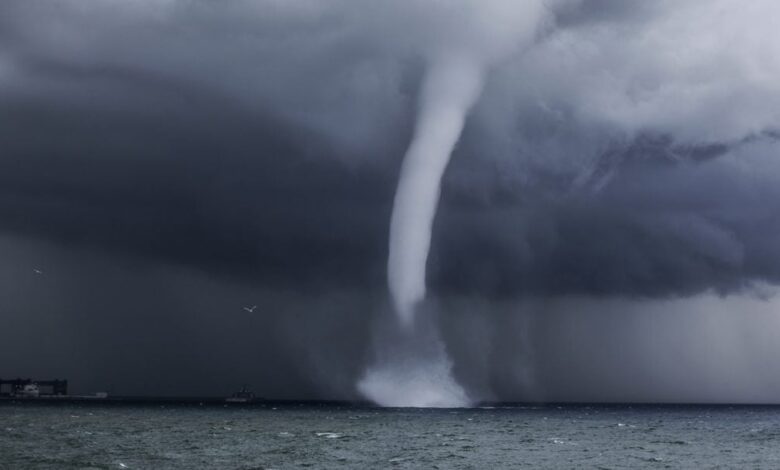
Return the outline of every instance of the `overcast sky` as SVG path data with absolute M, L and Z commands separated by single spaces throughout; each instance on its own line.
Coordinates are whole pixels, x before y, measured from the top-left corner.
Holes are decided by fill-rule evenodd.
M 425 62 L 443 50 L 493 51 L 524 18 L 522 8 L 508 1 L 243 0 L 232 2 L 186 0 L 5 0 L 0 3 L 0 339 L 0 376 L 68 377 L 78 392 L 106 389 L 129 394 L 224 394 L 248 382 L 260 395 L 294 398 L 355 398 L 354 382 L 372 356 L 371 333 L 389 308 L 385 279 L 390 212 L 401 160 L 411 137 Z M 748 372 L 769 369 L 780 378 L 773 338 L 780 307 L 774 297 L 780 274 L 780 4 L 772 0 L 654 0 L 545 1 L 532 40 L 497 54 L 445 175 L 428 266 L 429 294 L 458 378 L 482 399 L 780 400 L 780 383 Z

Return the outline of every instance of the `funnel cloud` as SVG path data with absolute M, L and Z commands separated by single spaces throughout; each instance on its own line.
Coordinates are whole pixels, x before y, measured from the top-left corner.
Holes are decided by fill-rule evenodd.
M 411 322 L 415 306 L 425 297 L 425 268 L 429 250 L 432 225 L 440 194 L 440 181 L 464 124 L 466 114 L 481 92 L 482 72 L 478 66 L 466 60 L 445 59 L 430 66 L 426 73 L 421 93 L 422 99 L 412 142 L 406 153 L 396 194 L 391 222 L 388 267 L 388 284 L 397 310 L 403 322 L 407 324 Z

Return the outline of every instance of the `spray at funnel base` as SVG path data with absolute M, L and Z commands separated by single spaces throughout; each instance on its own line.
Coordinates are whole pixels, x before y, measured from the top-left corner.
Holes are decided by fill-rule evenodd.
M 393 318 L 385 318 L 384 324 L 380 324 L 375 334 L 376 358 L 374 365 L 370 367 L 357 385 L 358 391 L 364 396 L 379 405 L 393 407 L 438 407 L 451 408 L 468 406 L 471 401 L 465 391 L 452 377 L 452 365 L 429 310 L 428 310 L 426 315 L 421 315 L 414 321 L 414 328 L 403 327 Z
M 384 364 L 380 367 L 370 369 L 362 380 L 358 384 L 358 389 L 362 394 L 381 406 L 394 407 L 417 407 L 452 408 L 468 406 L 469 400 L 464 390 L 453 379 L 451 375 L 451 363 L 446 356 L 436 358 L 411 361 L 399 360 L 395 362 Z

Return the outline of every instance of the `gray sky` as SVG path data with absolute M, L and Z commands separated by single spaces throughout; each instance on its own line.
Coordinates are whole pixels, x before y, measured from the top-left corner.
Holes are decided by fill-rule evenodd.
M 353 398 L 356 378 L 372 355 L 370 343 L 377 319 L 388 313 L 385 277 L 389 216 L 401 158 L 410 139 L 423 64 L 428 56 L 450 48 L 493 49 L 492 41 L 508 42 L 523 10 L 511 1 L 478 2 L 261 0 L 224 3 L 179 0 L 101 1 L 5 0 L 0 5 L 0 260 L 0 376 L 66 376 L 83 392 L 112 387 L 117 393 L 222 394 L 246 382 L 268 397 Z M 773 329 L 774 287 L 780 279 L 780 44 L 776 39 L 780 7 L 774 1 L 651 1 L 585 0 L 546 2 L 549 12 L 531 45 L 502 55 L 491 71 L 445 176 L 428 267 L 431 298 L 459 380 L 486 398 L 769 400 L 780 395 L 780 385 L 743 372 L 770 367 L 777 351 L 763 332 Z M 663 352 L 666 341 L 678 345 L 689 370 Z M 708 360 L 731 367 L 726 381 Z M 655 332 L 660 341 L 641 343 L 645 331 Z M 635 370 L 652 380 L 636 382 Z M 256 304 L 256 314 L 241 308 Z

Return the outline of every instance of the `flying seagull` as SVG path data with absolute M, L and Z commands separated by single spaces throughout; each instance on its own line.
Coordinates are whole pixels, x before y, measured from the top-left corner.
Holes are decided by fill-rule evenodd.
M 257 306 L 258 305 L 254 305 L 251 307 L 243 307 L 244 310 L 250 313 L 253 313 Z
M 43 271 L 37 268 L 33 268 L 33 272 L 36 274 L 40 274 L 39 275 L 43 273 Z

